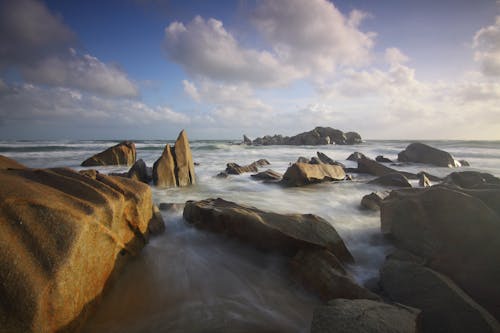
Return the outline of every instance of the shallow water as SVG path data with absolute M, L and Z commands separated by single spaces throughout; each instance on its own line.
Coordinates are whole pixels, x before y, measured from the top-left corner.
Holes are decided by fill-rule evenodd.
M 288 276 L 285 258 L 261 253 L 245 244 L 189 227 L 182 219 L 180 210 L 163 212 L 167 228 L 166 234 L 152 240 L 142 253 L 128 266 L 118 282 L 106 295 L 94 318 L 87 325 L 86 332 L 205 332 L 228 331 L 235 332 L 261 331 L 307 332 L 313 308 L 319 301 L 304 291 Z M 359 151 L 373 158 L 379 154 L 396 161 L 398 153 L 408 145 L 409 141 L 370 141 L 354 146 L 275 146 L 259 147 L 234 145 L 227 141 L 198 141 L 191 143 L 194 161 L 200 164 L 196 168 L 197 184 L 188 188 L 153 189 L 154 202 L 183 203 L 187 200 L 197 200 L 216 197 L 280 213 L 314 213 L 328 220 L 341 235 L 356 261 L 349 269 L 361 284 L 377 276 L 379 268 L 390 246 L 381 238 L 379 213 L 359 210 L 359 203 L 363 195 L 383 188 L 365 183 L 374 177 L 366 175 L 355 175 L 354 181 L 321 184 L 299 188 L 284 188 L 255 181 L 247 174 L 221 179 L 213 176 L 225 169 L 225 163 L 234 162 L 243 165 L 264 157 L 271 163 L 270 168 L 281 173 L 300 156 L 311 157 L 320 151 L 352 168 L 356 163 L 344 160 L 354 151 Z M 88 157 L 116 143 L 112 141 L 58 141 L 44 142 L 22 141 L 10 142 L 0 141 L 0 154 L 9 156 L 31 167 L 49 167 L 64 166 L 80 169 L 79 163 Z M 473 167 L 458 170 L 480 170 L 500 176 L 500 142 L 482 141 L 432 141 L 426 143 L 450 152 L 458 159 L 468 160 Z M 161 153 L 166 141 L 136 141 L 138 157 L 151 166 Z M 394 168 L 411 172 L 425 171 L 441 177 L 455 170 L 415 164 Z M 127 167 L 104 167 L 98 169 L 104 173 L 127 171 Z

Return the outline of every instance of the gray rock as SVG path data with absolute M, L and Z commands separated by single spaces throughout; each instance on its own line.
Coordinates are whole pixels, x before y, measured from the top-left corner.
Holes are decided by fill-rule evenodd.
M 406 149 L 402 151 L 398 154 L 398 161 L 403 162 L 413 162 L 430 164 L 443 167 L 459 167 L 460 163 L 453 158 L 451 154 L 442 150 L 438 149 L 422 143 L 412 143 L 406 147 Z
M 361 201 L 361 207 L 366 209 L 375 210 L 380 210 L 380 207 L 383 200 L 388 196 L 390 192 L 388 191 L 385 191 L 381 192 L 373 192 L 369 194 L 364 196 Z
M 375 184 L 384 186 L 399 187 L 411 188 L 412 187 L 407 178 L 401 174 L 397 172 L 395 173 L 390 173 L 377 178 L 369 182 L 369 184 Z

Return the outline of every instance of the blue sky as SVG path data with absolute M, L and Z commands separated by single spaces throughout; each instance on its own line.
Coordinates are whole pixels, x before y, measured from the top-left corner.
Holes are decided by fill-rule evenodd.
M 277 133 L 291 135 L 320 125 L 357 131 L 365 138 L 380 139 L 500 139 L 500 4 L 494 0 L 464 1 L 372 1 L 280 0 L 258 1 L 182 1 L 140 0 L 80 1 L 0 0 L 0 92 L 0 139 L 172 139 L 184 127 L 193 139 L 239 138 L 244 132 L 251 137 Z

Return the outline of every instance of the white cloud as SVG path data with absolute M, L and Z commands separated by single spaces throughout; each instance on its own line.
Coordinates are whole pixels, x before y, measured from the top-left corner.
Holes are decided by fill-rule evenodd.
M 355 10 L 348 16 L 343 15 L 331 2 L 323 0 L 302 1 L 298 0 L 276 0 L 274 1 L 261 1 L 253 16 L 253 21 L 258 29 L 272 46 L 274 51 L 283 62 L 291 65 L 308 75 L 321 76 L 332 73 L 339 66 L 354 66 L 367 64 L 371 58 L 371 49 L 373 45 L 375 34 L 362 32 L 359 28 L 361 21 L 366 17 L 365 13 Z
M 166 123 L 183 124 L 190 124 L 190 118 L 184 114 L 176 112 L 165 106 L 151 107 L 141 102 L 131 99 L 123 99 L 108 98 L 89 94 L 73 89 L 54 87 L 45 88 L 31 84 L 23 84 L 18 86 L 8 86 L 0 96 L 0 118 L 1 122 L 14 121 L 26 121 L 33 122 L 40 121 L 57 123 L 67 121 L 76 123 L 85 122 L 103 122 L 111 127 L 123 124 L 150 124 L 162 121 Z
M 185 93 L 191 98 L 198 103 L 201 102 L 201 98 L 196 86 L 195 85 L 195 84 L 187 80 L 184 80 L 182 81 Z
M 244 82 L 262 86 L 283 85 L 298 76 L 292 67 L 281 65 L 274 55 L 266 51 L 259 51 L 254 49 L 241 47 L 231 33 L 226 30 L 221 21 L 210 19 L 206 20 L 197 15 L 188 25 L 178 22 L 173 22 L 165 30 L 164 46 L 170 59 L 182 65 L 192 76 L 200 76 L 212 79 L 231 83 L 238 82 Z
M 55 56 L 44 59 L 32 66 L 23 67 L 22 72 L 24 78 L 30 82 L 55 86 L 80 89 L 97 94 L 121 97 L 133 97 L 138 96 L 138 90 L 134 83 L 130 81 L 125 72 L 115 66 L 107 65 L 103 63 L 98 59 L 88 54 L 79 55 L 72 48 L 67 56 L 62 57 Z
M 403 53 L 402 51 L 397 48 L 392 47 L 394 48 L 387 48 L 385 51 L 385 59 L 388 64 L 392 66 L 394 66 L 408 62 L 409 60 L 408 56 Z
M 475 35 L 473 39 L 473 47 L 475 50 L 475 60 L 480 63 L 482 73 L 487 76 L 500 76 L 500 16 L 497 16 L 494 24 L 480 29 Z

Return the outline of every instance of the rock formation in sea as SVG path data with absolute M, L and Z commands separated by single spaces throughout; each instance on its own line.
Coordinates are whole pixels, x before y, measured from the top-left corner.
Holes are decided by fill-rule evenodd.
M 294 163 L 290 166 L 288 168 L 283 176 L 281 183 L 282 185 L 294 187 L 330 181 L 340 181 L 345 179 L 346 175 L 343 168 L 338 165 L 325 164 L 320 162 L 319 164 L 303 163 Z
M 39 169 L 19 168 L 13 161 L 0 168 L 0 293 L 0 330 L 7 332 L 42 332 L 73 331 L 79 327 L 102 293 L 105 287 L 130 257 L 136 255 L 146 244 L 150 232 L 149 227 L 153 216 L 152 193 L 147 185 L 127 178 L 108 176 L 89 170 L 79 173 L 67 168 Z
M 416 142 L 417 143 L 412 143 L 406 147 L 406 149 L 402 151 L 398 154 L 398 161 L 403 162 L 413 162 L 430 164 L 443 167 L 460 167 L 461 165 L 459 161 L 455 160 L 451 154 L 447 152 L 430 146 L 422 143 Z
M 196 183 L 194 164 L 190 147 L 186 132 L 182 130 L 179 135 L 173 148 L 168 143 L 165 147 L 162 154 L 154 164 L 152 173 L 153 183 L 158 186 L 163 187 L 188 186 Z
M 97 154 L 87 159 L 81 163 L 81 166 L 90 167 L 95 166 L 118 165 L 132 165 L 136 160 L 136 148 L 134 143 L 129 141 L 124 141 Z
M 251 142 L 254 145 L 322 145 L 333 144 L 348 145 L 357 144 L 362 142 L 361 136 L 355 132 L 349 132 L 345 133 L 340 130 L 329 127 L 317 127 L 310 131 L 301 133 L 291 137 L 279 135 L 270 136 L 268 135 L 257 138 Z M 247 145 L 248 141 L 246 141 Z

